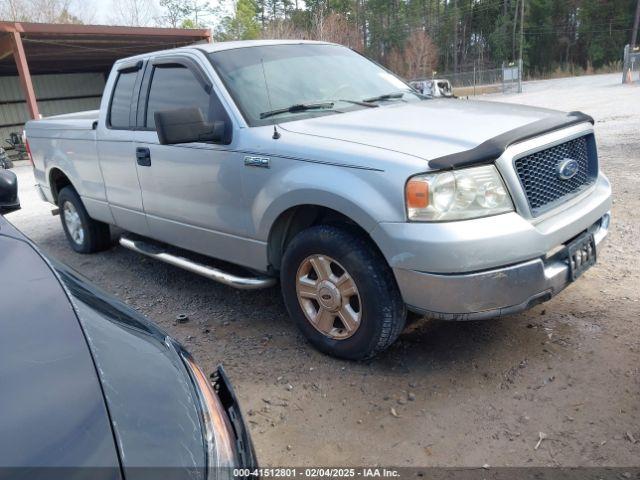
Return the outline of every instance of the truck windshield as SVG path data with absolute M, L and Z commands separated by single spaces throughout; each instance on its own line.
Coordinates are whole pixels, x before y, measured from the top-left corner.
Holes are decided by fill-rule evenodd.
M 210 53 L 210 60 L 250 126 L 258 126 L 297 120 L 310 117 L 331 115 L 347 111 L 370 107 L 366 101 L 372 99 L 378 103 L 419 101 L 423 98 L 408 85 L 393 74 L 362 56 L 345 47 L 327 44 L 282 44 L 231 49 Z M 297 109 L 290 106 L 333 103 L 333 109 Z M 274 115 L 263 114 L 283 110 L 282 114 Z

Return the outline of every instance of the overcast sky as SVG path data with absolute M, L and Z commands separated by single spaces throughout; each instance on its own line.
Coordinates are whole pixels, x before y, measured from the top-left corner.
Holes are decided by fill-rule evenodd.
M 95 22 L 99 24 L 107 23 L 108 19 L 108 12 L 111 1 L 109 0 L 106 0 L 97 2 L 96 7 L 96 14 Z

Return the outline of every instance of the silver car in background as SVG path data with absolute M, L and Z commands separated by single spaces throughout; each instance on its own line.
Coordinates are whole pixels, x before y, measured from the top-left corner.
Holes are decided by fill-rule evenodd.
M 421 95 L 390 72 L 343 46 L 320 42 L 286 41 L 255 41 L 198 45 L 118 60 L 108 78 L 100 110 L 30 121 L 25 129 L 42 198 L 60 207 L 62 225 L 73 249 L 84 254 L 110 247 L 110 224 L 126 231 L 119 244 L 240 289 L 270 287 L 279 278 L 287 310 L 309 340 L 323 352 L 349 359 L 370 357 L 390 346 L 404 328 L 408 310 L 450 320 L 481 319 L 515 313 L 551 298 L 596 262 L 598 246 L 608 231 L 611 188 L 600 170 L 591 116 L 498 103 L 434 99 Z M 233 268 L 201 260 L 202 256 L 227 261 Z

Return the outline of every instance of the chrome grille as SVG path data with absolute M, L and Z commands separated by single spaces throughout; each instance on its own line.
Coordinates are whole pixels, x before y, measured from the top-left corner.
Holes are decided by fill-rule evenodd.
M 515 169 L 525 192 L 532 214 L 536 216 L 557 205 L 560 201 L 576 194 L 594 181 L 597 175 L 597 160 L 595 152 L 595 146 L 590 145 L 592 136 L 584 136 L 526 156 L 518 159 L 514 163 Z M 575 159 L 578 163 L 578 169 L 576 174 L 568 179 L 561 179 L 559 173 L 559 164 L 567 159 Z

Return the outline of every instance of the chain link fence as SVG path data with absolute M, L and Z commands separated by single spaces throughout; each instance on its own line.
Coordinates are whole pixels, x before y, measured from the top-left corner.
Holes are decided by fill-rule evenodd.
M 435 73 L 434 78 L 448 80 L 452 85 L 457 96 L 472 96 L 487 93 L 493 93 L 497 92 L 508 93 L 517 93 L 521 92 L 521 70 L 516 63 L 504 64 L 501 68 L 485 69 L 481 69 L 475 68 L 459 72 L 454 72 Z M 427 79 L 415 79 L 418 81 Z

